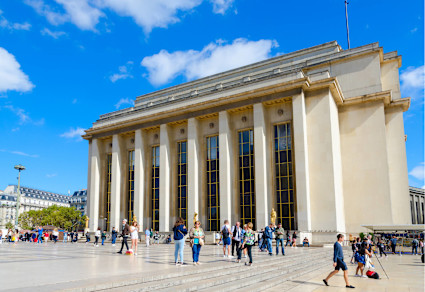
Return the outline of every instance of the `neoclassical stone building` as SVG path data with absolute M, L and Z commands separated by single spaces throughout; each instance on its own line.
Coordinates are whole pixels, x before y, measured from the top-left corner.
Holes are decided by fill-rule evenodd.
M 297 230 L 314 242 L 334 241 L 336 232 L 355 233 L 367 230 L 360 226 L 368 224 L 410 224 L 409 192 L 403 119 L 403 112 L 409 108 L 410 98 L 401 98 L 398 69 L 401 65 L 401 57 L 396 52 L 384 53 L 382 47 L 375 43 L 345 51 L 334 41 L 246 66 L 137 97 L 133 107 L 102 115 L 83 136 L 89 143 L 88 186 L 90 229 L 119 227 L 123 217 L 132 220 L 134 214 L 142 226 L 165 232 L 170 231 L 176 218 L 182 216 L 192 225 L 193 215 L 197 213 L 206 231 L 218 231 L 224 220 L 247 222 L 252 221 L 258 230 L 268 224 L 272 207 L 277 211 L 277 220 L 288 230 Z

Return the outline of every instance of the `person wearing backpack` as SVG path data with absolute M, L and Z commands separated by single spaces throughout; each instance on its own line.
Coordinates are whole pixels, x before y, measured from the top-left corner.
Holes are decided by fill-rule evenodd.
M 230 255 L 231 243 L 230 233 L 231 233 L 230 229 L 230 225 L 228 220 L 226 220 L 225 219 L 224 224 L 221 229 L 221 233 L 223 238 L 223 251 L 224 257 L 228 257 L 231 258 L 232 256 Z M 227 256 L 226 253 L 226 248 L 227 250 Z
M 243 243 L 241 248 L 242 250 L 245 248 L 247 249 L 249 260 L 249 264 L 245 263 L 245 265 L 252 266 L 253 261 L 252 256 L 252 248 L 254 245 L 255 240 L 255 236 L 253 230 L 252 231 L 253 225 L 250 221 L 248 224 L 247 222 L 247 227 L 246 231 L 243 236 Z
M 104 229 L 101 234 L 101 245 L 104 245 L 104 243 L 106 239 L 106 232 Z
M 415 238 L 417 237 L 415 237 L 412 242 L 412 255 L 418 255 L 418 247 L 419 243 L 417 239 Z

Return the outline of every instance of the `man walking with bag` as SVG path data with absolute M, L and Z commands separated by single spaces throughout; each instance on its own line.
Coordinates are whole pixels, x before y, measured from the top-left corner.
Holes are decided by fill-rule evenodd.
M 348 270 L 347 266 L 344 261 L 344 257 L 343 253 L 342 244 L 344 240 L 344 235 L 338 233 L 337 238 L 337 242 L 335 242 L 334 247 L 333 265 L 336 269 L 328 275 L 326 279 L 323 279 L 323 283 L 324 282 L 326 286 L 330 286 L 328 284 L 329 279 L 333 276 L 338 273 L 340 269 L 342 269 L 344 274 L 344 279 L 346 284 L 346 288 L 355 288 L 355 287 L 349 284 L 348 277 Z
M 235 226 L 233 226 L 231 231 L 232 233 L 232 256 L 234 256 L 234 255 L 235 245 L 236 247 L 236 251 L 238 254 L 238 249 L 240 248 L 241 236 L 242 230 L 240 226 L 240 222 L 236 222 Z
M 122 251 L 125 244 L 127 251 L 129 250 L 127 241 L 130 233 L 130 229 L 126 219 L 123 219 L 122 224 L 122 234 L 121 232 L 122 240 L 122 245 L 120 251 L 116 253 L 122 254 Z

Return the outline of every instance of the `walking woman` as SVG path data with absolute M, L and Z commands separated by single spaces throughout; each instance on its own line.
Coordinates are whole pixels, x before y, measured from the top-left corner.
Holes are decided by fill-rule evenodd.
M 248 255 L 249 259 L 249 264 L 245 263 L 245 265 L 252 266 L 252 248 L 254 244 L 255 238 L 254 232 L 252 231 L 253 225 L 250 221 L 248 224 L 247 222 L 247 227 L 246 231 L 243 236 L 243 240 L 242 249 L 247 248 Z
M 189 233 L 190 241 L 192 247 L 192 251 L 193 261 L 194 265 L 199 265 L 199 256 L 202 245 L 204 245 L 204 239 L 205 235 L 203 229 L 202 230 L 200 221 L 195 221 L 195 226 L 191 229 Z
M 184 265 L 183 255 L 185 239 L 184 238 L 187 233 L 187 230 L 182 217 L 178 218 L 173 228 L 175 245 L 175 265 L 180 265 L 178 264 Z M 180 256 L 180 263 L 178 260 L 178 256 Z
M 95 239 L 94 246 L 98 247 L 98 242 L 101 235 L 101 230 L 99 226 L 98 228 L 95 232 Z
M 139 239 L 138 235 L 139 229 L 138 224 L 135 220 L 132 225 L 131 227 L 130 225 L 131 242 L 132 242 L 131 249 L 134 253 L 134 255 L 137 255 L 137 251 L 138 237 Z
M 367 278 L 366 274 L 365 276 L 364 273 L 364 268 L 366 264 L 366 255 L 370 257 L 372 256 L 368 249 L 369 246 L 368 245 L 366 239 L 364 239 L 364 241 L 362 244 L 360 249 L 356 252 L 355 259 L 358 264 L 358 268 L 357 266 L 356 271 L 355 277 L 360 277 Z M 359 274 L 359 270 L 360 272 L 362 274 Z

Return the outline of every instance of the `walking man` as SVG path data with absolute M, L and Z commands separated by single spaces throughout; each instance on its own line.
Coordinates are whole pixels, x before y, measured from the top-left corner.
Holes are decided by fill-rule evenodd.
M 338 233 L 337 238 L 337 242 L 335 242 L 334 247 L 333 265 L 336 269 L 330 273 L 327 277 L 327 278 L 322 280 L 326 286 L 330 286 L 328 284 L 329 279 L 333 276 L 338 273 L 340 269 L 342 269 L 344 273 L 344 279 L 346 284 L 346 288 L 355 288 L 355 287 L 349 284 L 348 277 L 348 270 L 347 266 L 344 261 L 344 257 L 343 253 L 342 244 L 344 240 L 344 235 Z
M 273 226 L 273 223 L 270 223 L 268 227 L 267 225 L 265 228 L 264 235 L 266 242 L 267 246 L 267 250 L 268 250 L 270 256 L 272 256 L 272 246 L 273 232 L 275 232 L 275 226 Z
M 221 229 L 222 236 L 223 240 L 223 249 L 224 257 L 232 257 L 230 254 L 230 249 L 231 241 L 230 234 L 231 230 L 230 229 L 230 225 L 228 220 L 226 220 L 225 219 L 224 224 Z M 227 256 L 226 253 L 226 248 L 227 250 Z
M 116 253 L 122 254 L 122 251 L 125 244 L 127 251 L 129 250 L 127 240 L 130 233 L 130 229 L 126 219 L 123 219 L 122 224 L 122 231 L 121 235 L 123 239 L 122 240 L 122 245 L 120 251 Z
M 235 245 L 236 247 L 236 251 L 238 254 L 238 250 L 240 247 L 242 230 L 240 226 L 240 222 L 236 222 L 235 226 L 233 226 L 231 231 L 232 233 L 232 256 L 234 256 L 234 255 Z
M 283 257 L 285 255 L 284 246 L 284 238 L 285 234 L 284 227 L 283 229 L 281 222 L 280 224 L 279 222 L 278 227 L 275 231 L 276 245 L 276 255 L 280 254 L 279 253 L 279 244 L 281 244 L 282 252 Z

